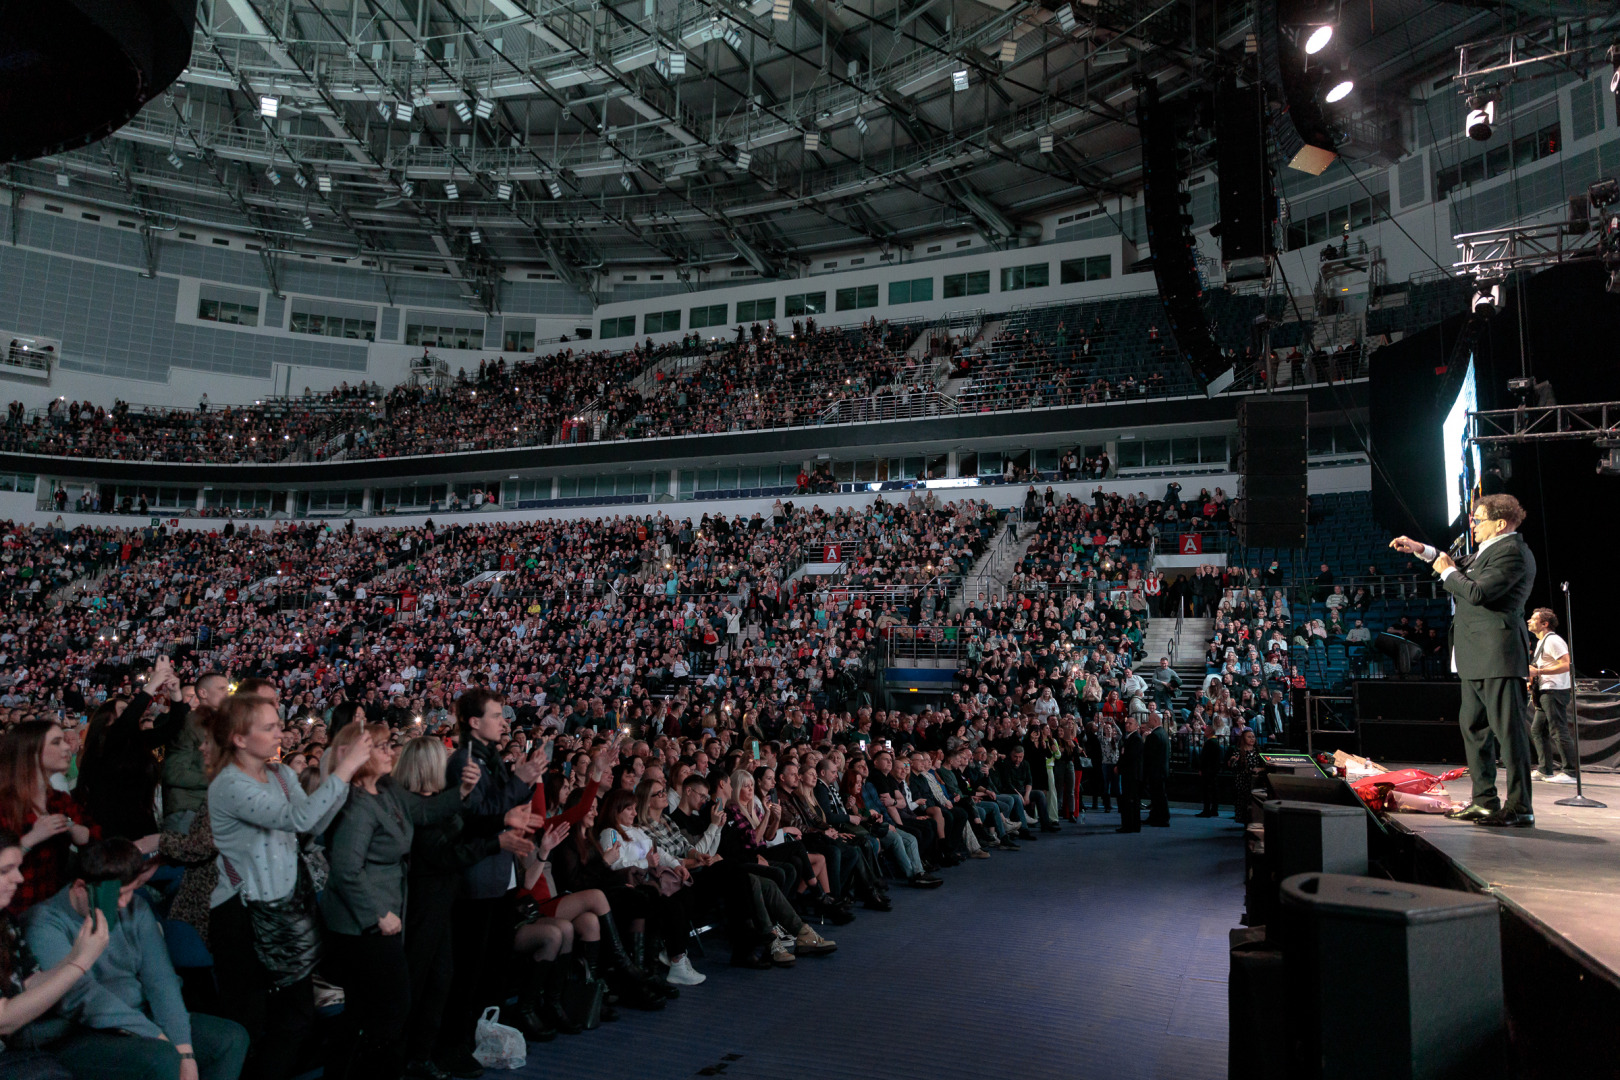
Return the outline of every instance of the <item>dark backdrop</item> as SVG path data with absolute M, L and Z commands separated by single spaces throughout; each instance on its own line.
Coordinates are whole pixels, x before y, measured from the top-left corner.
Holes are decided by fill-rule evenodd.
M 1539 564 L 1532 605 L 1553 607 L 1563 621 L 1565 609 L 1559 583 L 1568 580 L 1574 597 L 1577 667 L 1584 674 L 1620 667 L 1620 619 L 1615 619 L 1617 532 L 1620 528 L 1620 478 L 1595 475 L 1600 453 L 1590 440 L 1517 445 L 1504 453 L 1510 474 L 1498 487 L 1519 497 L 1529 515 L 1522 530 Z M 1550 382 L 1557 401 L 1563 404 L 1620 400 L 1620 296 L 1605 291 L 1606 274 L 1596 265 L 1563 266 L 1540 273 L 1506 295 L 1502 311 L 1483 322 L 1473 343 L 1478 370 L 1481 408 L 1507 408 L 1516 403 L 1505 382 L 1522 374 Z M 1374 463 L 1374 514 L 1382 527 L 1444 546 L 1457 535 L 1444 515 L 1440 425 L 1458 387 L 1468 354 L 1455 349 L 1468 317 L 1459 316 L 1375 353 L 1369 404 Z

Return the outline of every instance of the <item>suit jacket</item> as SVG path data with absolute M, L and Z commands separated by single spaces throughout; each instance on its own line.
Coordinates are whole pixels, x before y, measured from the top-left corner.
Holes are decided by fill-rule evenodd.
M 1529 664 L 1530 642 L 1524 611 L 1536 573 L 1536 562 L 1523 538 L 1515 531 L 1481 551 L 1468 567 L 1446 575 L 1442 585 L 1456 602 L 1450 637 L 1458 675 L 1461 679 L 1524 678 Z
M 534 789 L 515 776 L 492 744 L 471 737 L 451 755 L 447 770 L 447 789 L 459 789 L 461 772 L 472 755 L 482 769 L 479 782 L 463 806 L 471 815 L 500 817 L 515 807 L 530 802 Z M 469 867 L 463 874 L 464 896 L 477 899 L 499 898 L 507 892 L 514 874 L 513 856 L 499 850 Z
M 1146 779 L 1164 780 L 1169 777 L 1171 748 L 1167 731 L 1162 725 L 1147 733 L 1144 739 L 1144 747 L 1142 771 Z
M 1122 783 L 1139 784 L 1143 776 L 1144 741 L 1140 730 L 1125 735 L 1122 739 L 1118 763 L 1119 773 Z

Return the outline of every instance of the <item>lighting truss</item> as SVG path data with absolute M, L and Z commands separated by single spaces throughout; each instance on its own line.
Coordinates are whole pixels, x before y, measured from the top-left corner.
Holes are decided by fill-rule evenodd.
M 1453 265 L 1460 276 L 1468 276 L 1477 281 L 1502 280 L 1508 275 L 1521 270 L 1536 270 L 1565 263 L 1598 259 L 1602 230 L 1589 228 L 1585 221 L 1577 223 L 1563 222 L 1529 226 L 1512 226 L 1499 229 L 1460 234 L 1453 238 L 1461 256 Z
M 1599 403 L 1537 406 L 1529 405 L 1511 409 L 1478 411 L 1469 414 L 1469 442 L 1484 445 L 1561 440 L 1595 440 L 1620 438 L 1620 401 Z

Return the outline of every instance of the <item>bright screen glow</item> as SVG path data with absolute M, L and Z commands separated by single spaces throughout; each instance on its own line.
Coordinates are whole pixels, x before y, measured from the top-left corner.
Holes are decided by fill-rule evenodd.
M 1465 509 L 1464 495 L 1478 474 L 1479 464 L 1477 446 L 1474 451 L 1470 469 L 1465 453 L 1465 443 L 1468 432 L 1467 413 L 1478 410 L 1476 375 L 1473 357 L 1470 356 L 1468 367 L 1460 390 L 1443 423 L 1443 445 L 1448 521 L 1455 523 Z

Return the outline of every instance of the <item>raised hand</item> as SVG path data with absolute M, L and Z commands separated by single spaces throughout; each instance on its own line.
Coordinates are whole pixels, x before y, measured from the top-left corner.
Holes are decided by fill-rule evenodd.
M 461 800 L 466 800 L 477 786 L 482 774 L 480 766 L 470 757 L 461 774 L 460 794 Z
M 1388 546 L 1393 549 L 1409 555 L 1416 555 L 1421 554 L 1427 545 L 1403 535 L 1391 540 Z
M 566 821 L 560 821 L 546 827 L 537 845 L 540 856 L 544 858 L 560 843 L 566 838 L 571 830 L 571 824 Z

